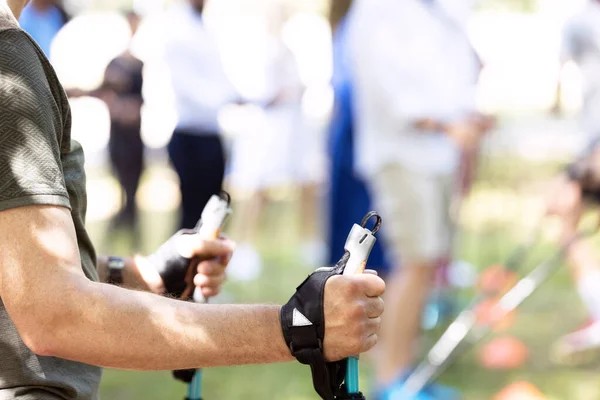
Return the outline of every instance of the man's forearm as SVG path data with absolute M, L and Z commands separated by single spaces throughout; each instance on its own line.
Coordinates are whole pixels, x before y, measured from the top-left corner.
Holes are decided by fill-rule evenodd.
M 52 299 L 53 317 L 43 320 L 44 343 L 38 351 L 44 354 L 104 367 L 143 370 L 163 370 L 289 361 L 293 359 L 283 340 L 279 319 L 279 307 L 258 305 L 204 305 L 169 299 L 148 293 L 134 291 L 76 278 L 66 291 L 61 283 L 62 294 Z
M 123 287 L 138 290 L 148 291 L 158 294 L 164 294 L 164 286 L 159 274 L 153 266 L 148 263 L 147 259 L 141 256 L 136 256 L 131 258 L 125 259 L 125 267 L 123 271 Z M 107 282 L 109 274 L 108 265 L 108 257 L 101 255 L 98 259 L 98 272 L 101 282 Z

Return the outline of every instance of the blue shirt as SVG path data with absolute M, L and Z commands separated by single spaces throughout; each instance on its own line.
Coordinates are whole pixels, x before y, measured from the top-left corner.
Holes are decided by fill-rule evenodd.
M 64 20 L 62 15 L 56 7 L 52 6 L 43 11 L 39 10 L 29 3 L 23 10 L 19 19 L 19 23 L 22 29 L 29 33 L 49 58 L 51 45 L 54 38 L 64 24 Z
M 332 80 L 335 96 L 335 104 L 329 130 L 329 137 L 328 150 L 330 162 L 329 219 L 328 243 L 329 247 L 329 265 L 335 264 L 341 257 L 348 234 L 354 223 L 359 222 L 367 212 L 371 210 L 371 199 L 366 183 L 354 173 L 354 133 L 352 87 L 352 76 L 351 65 L 347 45 L 347 16 L 339 23 L 334 36 L 333 45 L 334 70 Z M 381 239 L 376 242 L 369 259 L 368 267 L 377 269 L 381 274 L 390 271 L 390 262 L 387 260 Z

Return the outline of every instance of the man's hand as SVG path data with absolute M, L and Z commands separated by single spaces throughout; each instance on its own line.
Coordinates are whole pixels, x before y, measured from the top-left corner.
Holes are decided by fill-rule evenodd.
M 446 125 L 445 133 L 458 145 L 460 149 L 467 152 L 476 150 L 478 147 L 482 137 L 493 125 L 493 120 L 477 115 L 467 119 Z
M 565 216 L 579 212 L 578 211 L 582 205 L 582 189 L 579 183 L 570 179 L 562 173 L 551 185 L 546 197 L 546 202 L 547 212 L 552 215 Z
M 220 293 L 221 287 L 226 279 L 226 275 L 225 271 L 235 248 L 235 243 L 231 240 L 225 237 L 215 240 L 202 240 L 197 233 L 192 235 L 183 235 L 181 238 L 182 243 L 180 253 L 191 255 L 189 258 L 199 260 L 196 268 L 191 268 L 191 278 L 194 286 L 200 290 L 205 298 L 216 296 Z M 189 280 L 190 274 L 187 275 Z
M 324 345 L 324 353 L 326 360 L 335 361 L 367 351 L 377 343 L 384 303 L 380 296 L 385 292 L 385 282 L 373 273 L 366 273 L 361 275 L 349 276 L 338 275 L 330 277 L 325 286 L 324 305 L 325 328 Z
M 496 119 L 492 116 L 480 113 L 473 113 L 469 118 L 470 121 L 477 125 L 482 135 L 488 132 L 496 126 Z
M 584 208 L 581 185 L 577 182 L 570 179 L 564 173 L 554 181 L 546 197 L 546 212 L 550 215 L 554 215 L 560 218 L 562 227 L 561 234 L 561 241 L 565 241 L 570 240 L 577 230 Z
M 225 269 L 232 255 L 235 245 L 231 240 L 224 238 L 213 240 L 202 239 L 199 234 L 188 231 L 180 231 L 159 248 L 154 254 L 150 255 L 147 259 L 154 267 L 160 276 L 164 289 L 167 294 L 179 297 L 183 293 L 187 286 L 193 284 L 200 289 L 205 297 L 213 296 L 219 293 L 221 286 L 225 279 Z

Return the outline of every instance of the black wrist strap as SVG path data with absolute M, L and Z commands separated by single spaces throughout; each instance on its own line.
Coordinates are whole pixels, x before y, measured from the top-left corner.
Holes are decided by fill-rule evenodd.
M 300 363 L 309 365 L 312 373 L 314 388 L 321 398 L 327 400 L 336 400 L 341 392 L 341 387 L 345 376 L 347 361 L 327 362 L 324 357 L 323 350 L 323 343 L 325 331 L 324 310 L 323 306 L 325 284 L 330 277 L 342 274 L 349 256 L 348 252 L 335 267 L 318 269 L 314 272 L 296 289 L 296 294 L 281 308 L 281 321 L 284 338 L 292 354 Z
M 180 230 L 168 240 L 158 249 L 146 259 L 154 266 L 161 277 L 167 294 L 176 298 L 180 298 L 187 286 L 185 279 L 192 259 L 181 256 L 177 249 L 177 241 L 179 236 L 186 234 L 193 234 L 192 230 Z

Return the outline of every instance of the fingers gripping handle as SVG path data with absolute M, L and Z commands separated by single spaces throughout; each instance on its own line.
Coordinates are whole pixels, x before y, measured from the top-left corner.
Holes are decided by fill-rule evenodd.
M 225 192 L 221 192 L 220 196 L 214 195 L 212 196 L 206 205 L 202 213 L 201 218 L 195 229 L 202 239 L 206 239 L 209 240 L 218 238 L 224 224 L 232 211 L 230 207 L 230 196 Z M 207 299 L 202 294 L 201 290 L 195 287 L 193 294 L 193 300 L 198 303 L 206 303 Z

